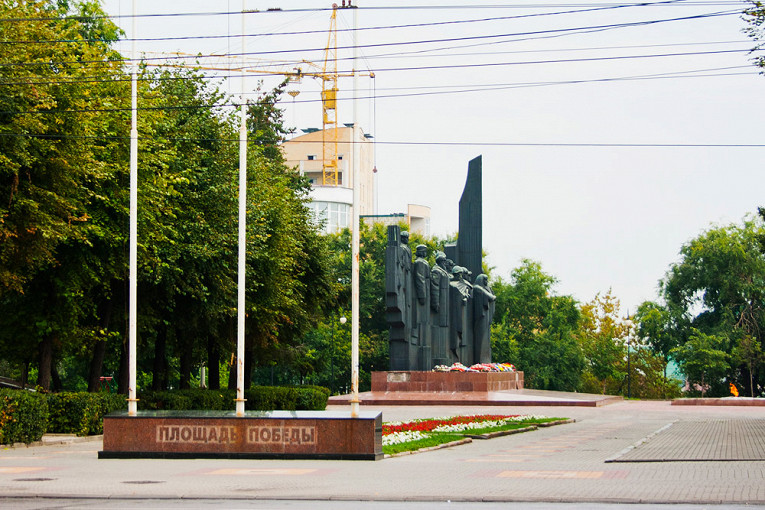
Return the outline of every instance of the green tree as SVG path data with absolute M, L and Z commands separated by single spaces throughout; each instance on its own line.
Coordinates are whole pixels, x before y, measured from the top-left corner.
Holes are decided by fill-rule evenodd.
M 39 386 L 58 386 L 55 359 L 61 351 L 75 349 L 80 335 L 93 336 L 92 318 L 96 311 L 90 298 L 114 272 L 113 258 L 104 257 L 103 248 L 109 246 L 110 220 L 102 214 L 105 184 L 119 172 L 102 156 L 114 146 L 103 139 L 114 135 L 115 112 L 94 112 L 104 106 L 119 106 L 121 87 L 113 78 L 121 74 L 121 58 L 109 47 L 120 32 L 104 15 L 96 2 L 63 2 L 33 1 L 4 3 L 0 7 L 5 22 L 0 27 L 0 48 L 4 63 L 0 72 L 0 184 L 0 300 L 4 313 L 0 321 L 0 341 L 8 354 L 24 364 L 37 357 Z
M 732 352 L 732 359 L 734 363 L 747 366 L 749 376 L 750 396 L 755 397 L 754 380 L 755 371 L 759 370 L 765 363 L 765 354 L 759 341 L 750 335 L 744 335 L 738 341 Z
M 645 301 L 639 306 L 633 318 L 636 324 L 637 337 L 663 361 L 662 371 L 665 383 L 667 379 L 667 367 L 671 350 L 678 345 L 677 335 L 671 313 L 667 307 L 651 301 Z
M 5 197 L 0 213 L 0 356 L 29 366 L 36 357 L 41 385 L 59 387 L 57 368 L 61 368 L 65 380 L 84 385 L 94 390 L 104 369 L 119 373 L 121 391 L 126 391 L 127 213 L 129 95 L 121 65 L 121 57 L 108 46 L 119 34 L 95 2 L 33 2 L 0 5 L 5 22 L 0 27 L 0 50 L 7 65 L 0 67 L 0 135 L 0 162 L 0 196 Z M 220 359 L 226 350 L 233 351 L 235 306 L 238 149 L 234 118 L 219 106 L 230 101 L 194 69 L 142 70 L 139 83 L 139 319 L 139 372 L 147 374 L 156 388 L 190 385 L 192 366 L 207 360 L 213 388 L 218 385 Z M 329 277 L 329 245 L 311 219 L 306 207 L 308 183 L 284 164 L 278 145 L 285 132 L 277 106 L 279 87 L 249 107 L 248 186 L 247 362 L 300 357 L 299 338 L 322 317 L 338 287 Z
M 604 295 L 599 294 L 590 302 L 581 307 L 582 320 L 579 337 L 587 365 L 587 371 L 599 382 L 600 392 L 605 395 L 608 383 L 621 382 L 626 374 L 624 360 L 627 342 L 630 341 L 631 326 L 625 321 L 619 317 L 620 304 L 618 299 L 609 292 Z
M 694 334 L 702 333 L 708 335 L 735 339 L 748 334 L 762 344 L 765 325 L 765 256 L 760 250 L 759 239 L 764 233 L 762 222 L 755 219 L 746 219 L 742 224 L 711 228 L 682 247 L 680 261 L 672 265 L 661 283 L 661 289 L 672 324 L 671 330 L 681 347 Z M 727 378 L 732 382 L 736 380 L 736 369 L 732 366 Z M 734 344 L 729 342 L 724 344 L 724 352 L 729 355 Z M 722 394 L 727 394 L 727 387 L 719 386 L 711 389 Z
M 724 337 L 705 334 L 697 330 L 693 330 L 689 339 L 686 343 L 672 350 L 672 354 L 677 360 L 691 387 L 697 385 L 700 389 L 703 398 L 710 387 L 723 387 L 723 379 L 730 367 L 729 363 L 730 355 L 726 352 L 728 340 Z
M 492 290 L 497 297 L 494 324 L 492 328 L 492 350 L 494 359 L 513 363 L 524 372 L 525 381 L 529 387 L 540 389 L 574 391 L 580 387 L 581 377 L 585 362 L 581 347 L 576 339 L 580 318 L 580 312 L 575 300 L 569 296 L 556 296 L 551 294 L 552 288 L 556 282 L 555 278 L 543 272 L 540 264 L 527 259 L 512 272 L 510 282 L 506 283 L 498 278 L 492 285 Z

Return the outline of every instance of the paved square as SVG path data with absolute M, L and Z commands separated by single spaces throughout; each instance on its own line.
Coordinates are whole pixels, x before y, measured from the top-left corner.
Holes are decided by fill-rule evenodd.
M 611 460 L 611 462 L 657 462 L 680 461 L 758 461 L 765 460 L 765 420 L 758 419 L 734 420 L 680 421 L 671 424 L 617 458 Z

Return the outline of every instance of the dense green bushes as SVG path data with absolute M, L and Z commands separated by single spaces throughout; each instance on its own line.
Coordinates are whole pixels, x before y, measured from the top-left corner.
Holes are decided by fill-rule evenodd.
M 327 388 L 315 386 L 285 387 L 255 386 L 245 391 L 245 410 L 322 410 L 326 408 L 329 392 Z M 142 392 L 139 396 L 138 408 L 144 410 L 234 410 L 235 390 L 217 390 L 191 389 L 186 390 Z
M 46 394 L 50 416 L 47 433 L 73 433 L 79 436 L 95 435 L 103 433 L 103 416 L 110 412 L 126 408 L 126 399 L 124 395 L 111 394 L 107 393 L 63 392 L 63 393 Z
M 40 440 L 44 433 L 67 433 L 82 436 L 101 434 L 103 430 L 103 417 L 110 412 L 127 409 L 125 396 L 106 393 L 67 392 L 46 394 L 20 390 L 2 390 L 0 392 L 0 444 L 29 443 Z M 329 389 L 316 386 L 290 387 L 261 387 L 245 390 L 246 410 L 322 410 L 326 408 Z M 194 389 L 187 390 L 145 392 L 139 395 L 139 410 L 234 410 L 235 390 L 216 390 Z
M 49 412 L 47 398 L 42 394 L 19 390 L 0 389 L 0 444 L 12 444 L 17 442 L 30 443 L 40 439 L 47 429 Z

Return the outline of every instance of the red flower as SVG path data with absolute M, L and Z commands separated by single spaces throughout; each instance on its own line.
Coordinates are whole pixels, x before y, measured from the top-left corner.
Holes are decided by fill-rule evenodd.
M 419 420 L 397 424 L 383 424 L 382 434 L 386 435 L 398 432 L 411 431 L 429 432 L 438 427 L 445 425 L 451 425 L 476 422 L 489 421 L 494 421 L 518 416 L 520 415 L 473 415 L 469 416 L 457 416 L 445 419 L 431 419 Z

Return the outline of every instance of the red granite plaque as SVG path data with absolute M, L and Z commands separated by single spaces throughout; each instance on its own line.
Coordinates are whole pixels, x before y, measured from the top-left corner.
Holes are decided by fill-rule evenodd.
M 244 417 L 236 417 L 234 412 L 198 411 L 142 411 L 132 417 L 125 412 L 111 413 L 104 418 L 103 451 L 99 452 L 99 458 L 174 457 L 271 458 L 313 458 L 375 460 L 382 458 L 382 415 L 378 412 L 365 411 L 352 418 L 349 412 L 317 411 L 292 411 L 246 412 Z
M 372 372 L 372 392 L 446 392 L 450 393 L 459 392 L 486 393 L 507 390 L 518 390 L 523 389 L 523 372 L 443 372 L 411 371 L 390 371 L 388 372 Z

